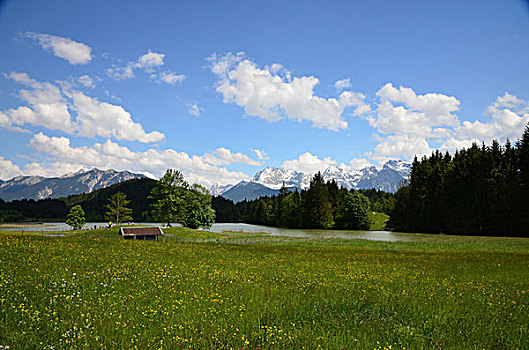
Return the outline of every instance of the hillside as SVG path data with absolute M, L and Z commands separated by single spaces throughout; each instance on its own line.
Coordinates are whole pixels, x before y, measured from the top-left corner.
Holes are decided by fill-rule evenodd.
M 156 181 L 148 178 L 140 178 L 122 182 L 85 194 L 73 195 L 58 199 L 31 200 L 26 199 L 7 202 L 0 199 L 0 221 L 21 221 L 64 220 L 70 207 L 80 204 L 85 212 L 87 221 L 105 221 L 105 206 L 112 195 L 118 192 L 125 193 L 131 202 L 129 206 L 133 211 L 132 216 L 134 221 L 148 221 L 150 218 L 150 204 L 148 196 Z

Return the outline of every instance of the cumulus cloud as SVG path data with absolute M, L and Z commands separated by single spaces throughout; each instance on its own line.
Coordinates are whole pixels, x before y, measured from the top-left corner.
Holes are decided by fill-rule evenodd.
M 100 101 L 81 92 L 69 89 L 68 84 L 62 89 L 50 83 L 37 81 L 24 73 L 13 72 L 6 75 L 7 78 L 26 85 L 30 89 L 22 89 L 18 92 L 20 97 L 27 105 L 12 109 L 0 111 L 0 126 L 11 129 L 26 125 L 42 126 L 52 130 L 59 130 L 69 134 L 75 134 L 89 137 L 100 136 L 108 138 L 112 137 L 119 140 L 125 140 L 145 142 L 156 142 L 164 139 L 164 135 L 157 131 L 146 133 L 141 124 L 133 121 L 131 115 L 123 107 Z M 77 113 L 75 119 L 69 111 Z
M 166 71 L 159 74 L 158 75 L 154 74 L 151 76 L 158 82 L 162 82 L 173 85 L 177 83 L 181 83 L 185 80 L 186 76 L 182 74 L 177 74 L 173 72 L 169 71 Z
M 375 154 L 385 160 L 388 159 L 392 159 L 398 157 L 403 157 L 407 159 L 411 159 L 416 155 L 418 156 L 427 155 L 431 153 L 433 149 L 429 145 L 425 138 L 405 135 L 392 135 L 380 139 L 380 143 L 375 148 Z
M 95 83 L 93 79 L 89 76 L 87 75 L 83 75 L 79 77 L 78 76 L 77 80 L 79 83 L 85 87 L 95 88 Z
M 430 93 L 422 95 L 418 95 L 410 88 L 402 87 L 396 88 L 391 84 L 388 83 L 376 93 L 380 100 L 376 113 L 369 116 L 368 118 L 370 125 L 374 127 L 380 132 L 386 134 L 394 133 L 399 135 L 400 133 L 431 137 L 434 133 L 434 128 L 441 126 L 453 127 L 459 125 L 459 118 L 453 113 L 459 110 L 460 101 L 453 97 L 435 93 Z
M 281 167 L 292 170 L 309 174 L 313 174 L 319 171 L 323 171 L 327 168 L 332 165 L 336 165 L 336 161 L 335 161 L 328 157 L 321 159 L 317 156 L 310 153 L 311 152 L 306 152 L 295 159 L 284 161 Z
M 412 159 L 414 155 L 420 156 L 429 154 L 436 149 L 453 152 L 457 149 L 468 147 L 474 142 L 483 142 L 488 143 L 495 139 L 503 142 L 508 138 L 512 140 L 519 138 L 524 127 L 529 121 L 529 104 L 525 101 L 508 93 L 498 97 L 496 101 L 485 110 L 486 121 L 461 121 L 455 112 L 459 111 L 460 101 L 454 97 L 436 93 L 429 93 L 422 95 L 417 94 L 411 88 L 403 87 L 396 88 L 391 84 L 386 84 L 377 92 L 378 102 L 376 110 L 365 117 L 369 122 L 379 133 L 376 138 L 379 143 L 370 155 L 372 159 L 383 162 L 389 159 L 399 158 Z
M 0 115 L 1 125 L 7 128 L 12 127 L 16 127 L 28 124 L 39 126 L 43 126 L 55 130 L 60 130 L 66 132 L 70 132 L 77 127 L 72 121 L 68 109 L 67 103 L 65 98 L 58 87 L 52 84 L 39 82 L 24 73 L 12 72 L 4 76 L 14 81 L 30 87 L 30 89 L 21 89 L 18 95 L 27 105 L 16 108 L 0 111 Z
M 138 68 L 141 68 L 147 70 L 151 69 L 155 67 L 164 65 L 164 62 L 165 54 L 157 53 L 153 52 L 150 50 L 147 51 L 149 52 L 141 56 L 138 60 L 137 64 Z
M 224 103 L 233 103 L 244 108 L 246 115 L 256 116 L 273 123 L 281 119 L 290 119 L 298 121 L 306 120 L 311 122 L 315 127 L 333 130 L 345 129 L 348 125 L 343 116 L 345 108 L 355 108 L 354 114 L 359 115 L 370 109 L 364 101 L 365 96 L 359 93 L 344 90 L 337 98 L 325 98 L 314 95 L 314 88 L 320 82 L 317 78 L 312 76 L 294 77 L 278 63 L 271 66 L 260 67 L 240 53 L 235 55 L 230 53 L 221 57 L 214 55 L 209 58 L 211 71 L 218 76 L 216 90 L 223 95 Z
M 20 168 L 10 160 L 4 158 L 4 157 L 0 156 L 0 179 L 7 180 L 19 175 L 22 175 L 22 172 Z
M 90 97 L 79 91 L 74 91 L 66 93 L 73 103 L 72 108 L 77 112 L 77 116 L 76 120 L 79 125 L 78 132 L 79 136 L 93 137 L 97 135 L 108 138 L 112 137 L 119 140 L 126 140 L 139 141 L 145 143 L 162 141 L 165 137 L 163 134 L 157 131 L 146 133 L 141 124 L 134 122 L 131 117 L 130 113 L 120 106 L 98 101 L 97 99 Z
M 346 89 L 348 89 L 352 87 L 351 83 L 350 78 L 346 78 L 348 79 L 344 79 L 336 81 L 334 85 L 337 92 L 340 92 Z
M 186 76 L 182 74 L 177 74 L 169 70 L 161 72 L 157 69 L 165 65 L 164 64 L 165 54 L 154 52 L 148 49 L 148 52 L 140 57 L 135 61 L 131 61 L 124 65 L 114 65 L 106 70 L 106 74 L 111 78 L 118 81 L 136 78 L 135 71 L 140 70 L 150 74 L 149 78 L 159 83 L 165 83 L 173 85 L 177 83 L 180 83 L 185 80 Z
M 501 142 L 505 142 L 506 139 L 515 140 L 520 138 L 522 132 L 529 121 L 529 103 L 517 97 L 506 92 L 503 96 L 499 96 L 495 102 L 486 109 L 485 114 L 491 120 L 484 122 L 476 121 L 472 122 L 466 121 L 455 128 L 455 140 L 464 141 L 468 143 L 472 141 L 485 142 L 489 142 L 493 139 L 497 139 Z
M 251 149 L 256 155 L 259 160 L 264 161 L 270 159 L 268 155 L 263 150 L 255 149 Z
M 347 163 L 342 163 L 340 164 L 340 168 L 351 170 L 359 170 L 368 167 L 372 166 L 371 162 L 366 158 L 355 158 L 350 161 L 346 164 Z
M 196 104 L 188 104 L 188 113 L 193 116 L 198 117 L 202 116 L 201 115 L 201 112 L 205 110 Z
M 232 153 L 229 149 L 221 147 L 206 154 L 201 158 L 206 162 L 210 164 L 217 165 L 228 165 L 234 163 L 240 163 L 254 166 L 258 166 L 262 164 L 261 162 L 252 159 L 246 155 L 242 153 Z
M 136 172 L 147 172 L 158 177 L 162 175 L 168 167 L 180 170 L 189 182 L 194 182 L 209 186 L 215 183 L 226 184 L 233 184 L 250 177 L 246 174 L 241 172 L 231 171 L 213 164 L 211 160 L 204 156 L 190 155 L 184 152 L 179 152 L 172 149 L 161 150 L 151 149 L 141 152 L 136 152 L 109 140 L 103 143 L 95 143 L 90 146 L 73 147 L 69 138 L 63 137 L 51 137 L 41 133 L 35 134 L 30 142 L 31 147 L 50 156 L 53 160 L 47 164 L 31 163 L 26 166 L 25 173 L 44 174 L 48 176 L 55 176 L 83 168 L 87 169 L 95 167 L 105 169 L 112 168 L 118 170 L 128 170 Z M 232 157 L 242 159 L 239 153 L 233 154 L 229 150 L 221 148 L 213 151 L 216 158 L 220 159 Z
M 67 60 L 71 65 L 87 64 L 93 59 L 92 48 L 87 45 L 68 38 L 46 34 L 42 34 L 31 32 L 26 32 L 22 35 L 33 40 L 44 49 L 52 52 L 55 56 Z

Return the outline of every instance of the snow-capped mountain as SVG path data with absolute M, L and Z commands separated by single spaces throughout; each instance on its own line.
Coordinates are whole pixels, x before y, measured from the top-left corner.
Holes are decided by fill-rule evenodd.
M 93 169 L 89 171 L 81 170 L 72 174 L 66 174 L 59 177 L 47 178 L 39 176 L 20 176 L 0 183 L 0 198 L 7 201 L 22 199 L 32 199 L 36 200 L 48 198 L 56 198 L 65 197 L 69 195 L 84 193 L 88 193 L 101 188 L 107 187 L 116 183 L 132 179 L 145 177 L 144 175 L 136 174 L 126 171 L 119 172 L 114 170 L 105 170 Z
M 411 164 L 398 160 L 390 160 L 379 169 L 373 166 L 358 170 L 351 170 L 340 168 L 336 166 L 330 166 L 322 172 L 322 176 L 325 182 L 335 180 L 339 186 L 348 189 L 366 189 L 373 188 L 389 192 L 396 192 L 400 186 L 407 182 L 411 169 Z M 251 200 L 263 196 L 270 196 L 278 193 L 283 184 L 288 188 L 308 189 L 313 174 L 306 174 L 282 168 L 267 167 L 263 170 L 258 172 L 250 181 L 243 181 L 234 186 L 228 185 L 229 189 L 224 191 L 220 190 L 222 186 L 218 185 L 214 185 L 210 191 L 216 195 L 221 195 L 236 202 L 245 199 Z
M 348 170 L 340 168 L 336 166 L 330 166 L 321 174 L 325 182 L 335 180 L 339 187 L 345 188 L 349 190 L 355 188 L 357 183 L 359 182 L 363 175 L 363 170 Z
M 218 196 L 226 192 L 232 188 L 234 186 L 232 185 L 224 185 L 214 184 L 210 189 L 210 193 L 214 196 Z
M 383 169 L 391 169 L 396 171 L 403 177 L 407 180 L 408 179 L 411 172 L 411 170 L 412 164 L 410 163 L 405 162 L 396 160 L 390 160 L 384 164 Z
M 298 172 L 289 169 L 268 167 L 263 170 L 256 173 L 256 175 L 252 178 L 251 182 L 258 183 L 263 185 L 271 189 L 280 189 L 284 183 L 287 188 L 292 186 L 300 188 L 307 188 L 310 183 L 311 176 Z

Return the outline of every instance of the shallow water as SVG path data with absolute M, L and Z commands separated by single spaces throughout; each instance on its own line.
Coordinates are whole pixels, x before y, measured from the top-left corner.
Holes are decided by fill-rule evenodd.
M 405 234 L 388 231 L 370 231 L 348 230 L 331 230 L 309 229 L 291 229 L 257 225 L 253 225 L 242 223 L 219 223 L 212 226 L 210 231 L 220 233 L 224 231 L 261 232 L 266 232 L 273 236 L 303 237 L 318 238 L 332 238 L 355 239 L 363 239 L 381 241 L 412 241 L 414 236 Z
M 209 231 L 217 233 L 221 233 L 225 231 L 250 232 L 263 232 L 270 233 L 271 236 L 302 237 L 319 238 L 363 239 L 379 241 L 412 241 L 416 239 L 416 235 L 412 235 L 388 231 L 373 231 L 339 230 L 300 229 L 291 229 L 240 223 L 214 223 Z M 43 223 L 40 227 L 12 228 L 1 228 L 1 230 L 8 231 L 68 231 L 71 227 L 63 223 Z M 105 227 L 109 224 L 102 222 L 90 222 L 85 224 L 84 229 Z M 139 225 L 152 225 L 157 226 L 161 224 L 157 223 L 136 223 Z M 181 226 L 174 223 L 173 226 Z

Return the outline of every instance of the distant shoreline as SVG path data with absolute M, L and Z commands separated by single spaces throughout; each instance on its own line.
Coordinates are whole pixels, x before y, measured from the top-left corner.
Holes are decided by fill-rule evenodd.
M 44 224 L 41 222 L 39 223 L 0 223 L 0 228 L 22 228 L 29 227 L 27 228 L 34 227 L 40 227 Z

